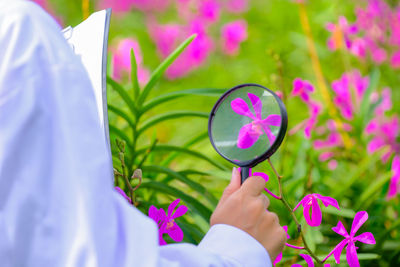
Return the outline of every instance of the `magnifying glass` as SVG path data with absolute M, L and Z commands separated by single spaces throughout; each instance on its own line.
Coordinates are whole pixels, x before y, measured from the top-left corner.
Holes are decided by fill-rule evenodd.
M 249 169 L 273 155 L 282 142 L 286 133 L 288 120 L 286 109 L 280 98 L 272 91 L 267 88 L 257 84 L 243 84 L 230 89 L 221 96 L 214 106 L 211 112 L 208 123 L 208 132 L 210 140 L 214 148 L 222 157 L 236 165 L 241 166 L 241 178 L 242 184 L 249 176 Z

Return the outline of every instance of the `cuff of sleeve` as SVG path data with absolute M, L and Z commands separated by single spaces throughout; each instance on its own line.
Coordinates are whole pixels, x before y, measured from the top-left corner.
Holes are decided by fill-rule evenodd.
M 242 266 L 253 266 L 268 267 L 272 266 L 270 257 L 264 247 L 255 239 L 252 236 L 240 229 L 229 225 L 221 224 L 212 226 L 198 246 L 215 254 L 221 255 L 221 256 L 235 260 Z

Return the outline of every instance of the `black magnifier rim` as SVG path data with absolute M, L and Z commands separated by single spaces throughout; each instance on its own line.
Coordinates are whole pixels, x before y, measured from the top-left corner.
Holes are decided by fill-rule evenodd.
M 285 106 L 280 98 L 271 90 L 265 87 L 258 84 L 252 83 L 248 83 L 246 84 L 242 84 L 234 87 L 225 92 L 218 100 L 213 107 L 210 114 L 208 124 L 208 134 L 212 145 L 219 155 L 234 164 L 241 167 L 253 167 L 259 163 L 269 158 L 274 154 L 281 144 L 285 136 L 287 130 L 288 120 L 287 112 Z M 279 132 L 275 141 L 271 146 L 265 153 L 254 159 L 246 161 L 240 162 L 236 162 L 230 159 L 225 156 L 219 151 L 214 143 L 212 136 L 212 132 L 211 128 L 213 120 L 215 116 L 215 112 L 221 103 L 231 92 L 239 89 L 243 87 L 249 87 L 247 86 L 259 87 L 267 91 L 273 95 L 279 106 L 282 118 L 281 125 Z

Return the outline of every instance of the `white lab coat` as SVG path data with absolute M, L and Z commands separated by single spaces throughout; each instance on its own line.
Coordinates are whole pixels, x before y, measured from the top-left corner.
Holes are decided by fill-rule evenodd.
M 34 3 L 18 0 L 0 0 L 0 267 L 21 266 L 55 267 L 60 266 L 190 266 L 271 266 L 271 262 L 265 249 L 253 238 L 243 231 L 229 225 L 217 225 L 212 227 L 198 246 L 190 244 L 176 244 L 159 247 L 156 223 L 128 204 L 113 188 L 110 162 L 98 117 L 95 99 L 88 76 L 78 56 L 74 55 L 53 19 Z

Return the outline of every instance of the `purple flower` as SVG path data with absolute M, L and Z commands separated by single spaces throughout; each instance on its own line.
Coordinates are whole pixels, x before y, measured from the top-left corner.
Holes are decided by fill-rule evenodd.
M 212 23 L 218 21 L 218 20 L 220 16 L 220 10 L 221 8 L 219 3 L 215 0 L 204 0 L 206 1 L 201 1 L 199 4 L 199 9 L 200 17 L 206 21 Z
M 115 187 L 115 188 L 117 191 L 118 192 L 130 203 L 132 204 L 132 201 L 120 187 Z
M 223 52 L 226 54 L 230 55 L 234 55 L 238 54 L 239 50 L 240 44 L 247 39 L 247 22 L 244 20 L 238 20 L 233 22 L 225 24 L 222 28 L 221 33 L 222 31 L 222 39 L 223 43 L 222 44 Z
M 345 237 L 327 256 L 323 261 L 326 261 L 333 253 L 336 263 L 339 264 L 340 262 L 340 256 L 345 246 L 347 245 L 346 252 L 346 258 L 348 263 L 350 267 L 359 267 L 360 265 L 358 259 L 356 250 L 359 248 L 355 247 L 355 242 L 358 241 L 367 244 L 375 244 L 375 240 L 373 234 L 369 232 L 363 233 L 357 236 L 354 236 L 359 229 L 365 222 L 368 218 L 368 213 L 365 211 L 361 211 L 357 212 L 354 218 L 351 229 L 350 234 L 348 234 L 346 230 L 341 221 L 338 222 L 337 226 L 332 228 L 334 232 Z
M 398 117 L 394 115 L 390 120 L 382 116 L 377 116 L 368 123 L 365 130 L 367 134 L 373 136 L 367 147 L 367 151 L 371 154 L 387 145 L 388 149 L 385 154 L 381 158 L 383 162 L 387 162 L 392 154 L 395 153 L 397 154 L 400 153 L 400 145 L 397 141 L 397 138 L 400 132 L 400 127 Z
M 392 55 L 390 63 L 393 68 L 400 68 L 400 50 L 397 51 L 392 54 Z
M 127 38 L 119 41 L 117 47 L 112 49 L 113 53 L 112 61 L 113 63 L 113 77 L 117 79 L 121 79 L 124 75 L 126 76 L 131 70 L 131 58 L 130 54 L 132 49 L 133 49 L 135 56 L 137 64 L 137 70 L 138 80 L 140 84 L 145 84 L 148 80 L 150 75 L 148 70 L 142 66 L 142 57 L 141 50 L 139 44 L 135 39 L 131 38 Z
M 240 129 L 238 139 L 237 146 L 242 149 L 246 149 L 254 145 L 257 141 L 261 135 L 266 134 L 270 143 L 273 144 L 276 138 L 273 134 L 270 128 L 272 126 L 279 127 L 281 124 L 281 116 L 277 114 L 271 114 L 266 118 L 262 120 L 262 103 L 259 97 L 251 93 L 247 93 L 248 96 L 252 104 L 255 114 L 250 110 L 247 104 L 244 99 L 238 98 L 234 99 L 231 103 L 232 110 L 236 113 L 240 115 L 246 116 L 254 120 L 250 123 L 245 125 Z
M 353 117 L 353 113 L 359 110 L 359 107 L 364 94 L 369 84 L 369 77 L 362 77 L 358 70 L 354 70 L 348 73 L 344 73 L 340 79 L 332 82 L 332 88 L 336 95 L 334 99 L 334 102 L 341 112 L 342 116 L 350 121 Z
M 340 210 L 337 200 L 331 197 L 323 196 L 319 194 L 308 194 L 299 202 L 293 210 L 294 212 L 301 204 L 303 207 L 304 218 L 309 225 L 314 227 L 320 225 L 322 220 L 322 215 L 320 207 L 318 203 L 318 199 L 320 199 L 322 203 L 323 203 L 325 207 L 332 206 Z M 310 218 L 310 216 L 310 209 L 312 214 Z
M 314 267 L 314 263 L 312 257 L 310 255 L 304 254 L 299 254 L 306 262 L 308 267 Z M 294 264 L 290 267 L 303 267 L 299 264 Z M 324 264 L 324 267 L 330 267 L 330 264 Z
M 393 158 L 392 163 L 392 165 L 391 170 L 393 174 L 389 185 L 389 190 L 387 196 L 388 199 L 392 199 L 393 198 L 398 194 L 400 194 L 400 156 L 398 155 L 397 155 Z
M 350 35 L 355 35 L 358 31 L 358 29 L 355 24 L 351 25 L 349 25 L 347 20 L 344 16 L 340 16 L 338 24 L 330 23 L 327 24 L 326 27 L 327 30 L 332 33 L 332 35 L 328 40 L 327 44 L 329 49 L 331 50 L 335 50 L 341 48 L 342 48 L 345 44 L 346 48 L 350 48 L 352 43 L 351 44 Z
M 296 78 L 293 82 L 293 89 L 291 93 L 292 96 L 299 96 L 304 102 L 308 103 L 310 99 L 309 95 L 313 92 L 314 92 L 314 88 L 312 84 L 309 81 L 300 79 L 301 78 Z
M 167 244 L 163 238 L 164 233 L 168 234 L 174 242 L 180 242 L 183 238 L 183 233 L 180 227 L 176 224 L 175 219 L 183 215 L 187 212 L 188 208 L 183 205 L 180 206 L 174 211 L 180 200 L 181 199 L 177 199 L 169 205 L 167 213 L 161 208 L 157 209 L 154 205 L 150 206 L 148 213 L 150 218 L 152 218 L 157 224 L 159 228 L 159 241 L 161 246 Z
M 310 116 L 305 122 L 304 133 L 307 139 L 311 137 L 311 132 L 315 127 L 316 126 L 318 117 L 321 111 L 321 107 L 319 103 L 310 101 L 309 100 L 308 104 Z

